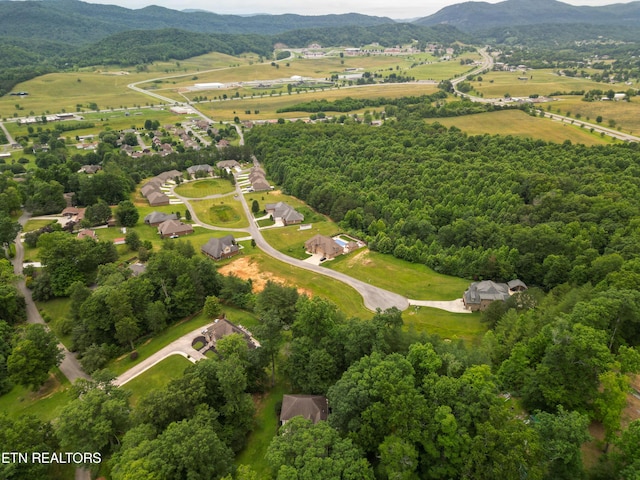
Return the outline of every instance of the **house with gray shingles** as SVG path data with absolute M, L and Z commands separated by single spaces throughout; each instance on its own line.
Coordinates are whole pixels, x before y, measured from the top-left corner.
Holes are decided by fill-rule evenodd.
M 466 308 L 472 311 L 484 311 L 493 301 L 505 301 L 509 299 L 512 294 L 523 291 L 527 289 L 526 285 L 521 280 L 514 280 L 507 283 L 498 283 L 488 280 L 479 282 L 475 282 L 471 284 L 463 296 L 463 302 Z
M 213 169 L 210 165 L 206 164 L 201 164 L 199 165 L 195 165 L 187 168 L 187 172 L 192 178 L 196 178 L 198 176 L 202 176 L 203 174 L 207 176 L 211 175 Z
M 170 201 L 169 197 L 163 193 L 157 190 L 153 190 L 146 197 L 148 201 L 150 206 L 156 206 L 169 205 Z
M 283 425 L 289 420 L 297 416 L 301 416 L 315 424 L 321 421 L 327 420 L 328 416 L 328 402 L 326 397 L 317 395 L 284 395 L 283 397 L 280 418 L 280 424 Z
M 216 166 L 221 169 L 232 169 L 238 167 L 240 167 L 240 164 L 235 160 L 224 160 L 226 161 L 221 161 L 217 162 Z
M 180 177 L 182 177 L 182 172 L 175 170 L 169 170 L 171 171 L 164 172 L 155 176 L 159 179 L 164 183 L 168 181 L 175 181 L 175 178 Z
M 190 224 L 185 224 L 177 220 L 170 219 L 165 221 L 158 225 L 158 232 L 162 238 L 172 237 L 177 236 L 181 236 L 193 233 L 193 228 Z
M 305 242 L 305 250 L 313 254 L 320 254 L 327 259 L 331 259 L 343 253 L 344 250 L 342 246 L 338 245 L 332 238 L 321 234 L 318 234 Z
M 304 219 L 304 215 L 296 211 L 294 208 L 283 202 L 277 202 L 279 203 L 265 205 L 265 210 L 273 219 L 277 224 L 280 223 L 285 226 L 293 224 L 300 224 Z
M 253 349 L 260 347 L 260 343 L 256 340 L 248 330 L 240 325 L 238 326 L 223 317 L 215 320 L 214 324 L 205 330 L 204 334 L 206 342 L 213 345 L 214 349 L 217 341 L 231 334 L 239 334 L 245 341 L 249 349 Z
M 144 223 L 151 226 L 156 226 L 168 220 L 178 220 L 177 215 L 174 213 L 169 214 L 161 212 L 154 211 L 144 217 Z
M 224 258 L 228 258 L 238 254 L 239 252 L 239 248 L 233 235 L 228 235 L 221 238 L 211 238 L 206 244 L 201 247 L 201 251 L 206 255 L 216 260 L 220 260 Z

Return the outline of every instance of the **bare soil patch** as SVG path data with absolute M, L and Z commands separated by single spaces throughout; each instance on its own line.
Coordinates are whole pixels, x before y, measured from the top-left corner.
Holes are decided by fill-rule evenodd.
M 260 270 L 259 265 L 248 257 L 241 257 L 218 269 L 219 272 L 225 275 L 233 274 L 238 277 L 244 280 L 252 279 L 253 285 L 253 292 L 257 293 L 261 292 L 269 281 L 275 282 L 281 284 L 296 287 L 300 294 L 305 294 L 310 297 L 313 296 L 312 291 L 292 285 L 283 278 L 268 272 Z

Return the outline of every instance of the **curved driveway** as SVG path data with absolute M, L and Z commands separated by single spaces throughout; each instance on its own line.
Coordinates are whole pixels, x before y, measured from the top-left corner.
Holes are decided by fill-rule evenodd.
M 61 371 L 68 379 L 72 383 L 79 378 L 89 379 L 90 378 L 83 370 L 81 365 L 74 354 L 66 349 L 62 343 L 57 344 L 64 352 L 64 357 L 59 367 Z M 27 314 L 27 323 L 36 323 L 46 325 L 32 298 L 31 292 L 26 286 L 25 279 L 21 278 L 17 285 L 18 288 L 25 298 Z M 22 275 L 24 256 L 24 249 L 21 239 L 20 232 L 15 239 L 16 254 L 13 260 L 14 269 L 14 273 L 18 275 Z M 31 215 L 25 212 L 18 220 L 23 227 Z

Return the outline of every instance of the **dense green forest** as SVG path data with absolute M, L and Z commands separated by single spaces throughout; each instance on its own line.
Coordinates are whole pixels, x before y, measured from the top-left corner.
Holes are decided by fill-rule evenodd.
M 248 133 L 247 141 L 274 180 L 288 193 L 299 197 L 355 234 L 367 240 L 372 249 L 414 262 L 423 263 L 443 273 L 470 278 L 510 279 L 520 277 L 526 282 L 550 288 L 570 280 L 579 284 L 601 280 L 608 270 L 634 258 L 638 252 L 633 239 L 637 234 L 639 188 L 638 149 L 636 144 L 588 148 L 581 145 L 549 144 L 539 140 L 494 136 L 467 136 L 456 129 L 407 120 L 374 128 L 364 125 L 306 124 L 298 123 L 257 128 Z

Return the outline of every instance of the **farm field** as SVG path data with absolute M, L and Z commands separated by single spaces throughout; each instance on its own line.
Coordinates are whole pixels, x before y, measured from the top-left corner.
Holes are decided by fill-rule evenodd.
M 551 68 L 541 70 L 532 70 L 512 72 L 503 72 L 493 71 L 482 75 L 482 82 L 474 81 L 470 83 L 476 91 L 482 93 L 484 97 L 503 97 L 507 93 L 514 97 L 526 97 L 535 94 L 548 96 L 556 92 L 564 92 L 597 89 L 607 90 L 611 88 L 610 84 L 595 82 L 587 79 L 576 77 L 569 77 L 557 75 Z M 519 77 L 528 77 L 528 80 L 518 80 Z
M 615 129 L 626 133 L 630 133 L 636 136 L 640 134 L 640 102 L 637 97 L 633 99 L 629 102 L 623 101 L 616 102 L 604 101 L 587 102 L 583 101 L 581 96 L 565 96 L 559 97 L 559 101 L 552 104 L 552 111 L 559 112 L 563 114 L 570 112 L 570 116 L 573 118 L 580 114 L 581 119 L 595 123 L 598 116 L 602 117 L 601 125 L 606 126 L 610 126 L 610 120 L 615 122 Z
M 431 94 L 437 91 L 437 85 L 433 83 L 416 83 L 398 84 L 370 85 L 326 89 L 322 91 L 298 93 L 276 95 L 270 96 L 265 91 L 265 96 L 251 98 L 251 97 L 199 103 L 197 108 L 216 120 L 232 121 L 236 115 L 242 121 L 250 121 L 271 119 L 279 117 L 288 118 L 309 117 L 309 112 L 297 112 L 277 113 L 277 110 L 293 104 L 307 102 L 313 100 L 323 99 L 330 101 L 347 97 L 356 98 L 376 98 L 381 97 L 396 98 L 406 96 Z M 351 113 L 360 113 L 365 110 L 350 112 Z M 244 113 L 250 110 L 250 114 Z
M 548 142 L 563 143 L 566 139 L 576 144 L 583 144 L 588 146 L 595 145 L 610 144 L 613 140 L 609 137 L 602 137 L 598 134 L 589 132 L 589 129 L 579 127 L 580 122 L 576 120 L 575 125 L 565 124 L 538 117 L 533 117 L 519 110 L 507 110 L 457 117 L 444 118 L 436 119 L 438 123 L 448 127 L 455 126 L 470 135 L 510 135 L 529 138 L 542 139 Z M 556 102 L 552 106 L 557 107 Z

